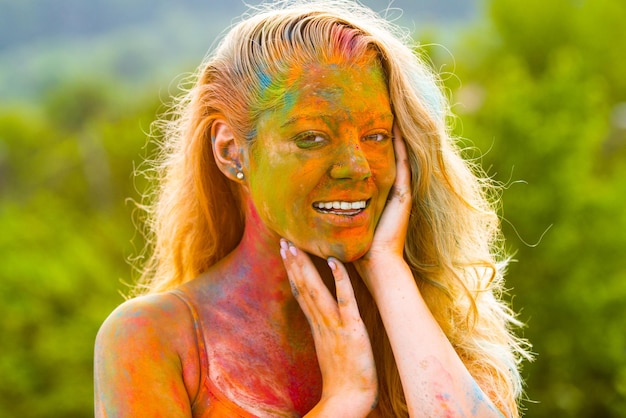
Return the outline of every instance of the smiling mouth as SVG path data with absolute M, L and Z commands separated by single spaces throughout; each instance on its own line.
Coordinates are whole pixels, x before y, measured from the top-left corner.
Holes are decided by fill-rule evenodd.
M 316 202 L 313 203 L 314 209 L 320 213 L 350 216 L 356 215 L 362 212 L 366 208 L 368 207 L 371 199 L 366 200 L 352 201 L 338 201 Z

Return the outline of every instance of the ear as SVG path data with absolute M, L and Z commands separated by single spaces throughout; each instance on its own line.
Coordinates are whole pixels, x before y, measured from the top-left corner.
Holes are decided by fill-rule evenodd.
M 245 177 L 243 169 L 243 159 L 242 150 L 238 145 L 235 139 L 231 128 L 223 119 L 216 119 L 212 125 L 211 130 L 211 135 L 213 154 L 217 165 L 222 173 L 228 178 L 233 181 L 241 183 Z

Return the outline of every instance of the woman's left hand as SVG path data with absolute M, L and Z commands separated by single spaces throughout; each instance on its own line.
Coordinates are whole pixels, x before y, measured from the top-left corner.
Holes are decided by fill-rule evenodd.
M 399 128 L 396 124 L 393 129 L 394 135 L 393 141 L 394 147 L 396 170 L 396 175 L 394 183 L 389 193 L 388 201 L 378 222 L 371 246 L 367 253 L 354 263 L 361 276 L 366 280 L 367 272 L 373 265 L 380 263 L 387 263 L 396 259 L 402 259 L 412 202 L 411 197 L 411 173 L 407 148 Z

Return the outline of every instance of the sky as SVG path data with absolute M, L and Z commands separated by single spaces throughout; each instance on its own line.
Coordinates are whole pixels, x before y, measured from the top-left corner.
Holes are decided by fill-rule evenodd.
M 26 2 L 0 0 L 0 105 L 16 100 L 33 100 L 71 80 L 115 82 L 135 90 L 164 88 L 183 72 L 192 70 L 199 63 L 221 33 L 247 9 L 242 1 L 204 0 L 91 0 L 87 2 L 80 0 L 33 0 Z M 443 34 L 479 16 L 478 0 L 362 0 L 365 4 L 380 12 L 387 10 L 387 16 L 415 33 L 433 26 Z M 260 0 L 247 0 L 250 5 L 258 4 Z

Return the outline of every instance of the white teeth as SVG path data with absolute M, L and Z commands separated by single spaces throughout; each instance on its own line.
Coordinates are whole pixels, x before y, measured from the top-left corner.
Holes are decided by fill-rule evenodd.
M 356 201 L 352 202 L 342 201 L 333 201 L 331 202 L 316 202 L 313 206 L 320 209 L 324 209 L 328 210 L 332 209 L 341 210 L 353 210 L 364 209 L 366 206 L 366 201 Z

